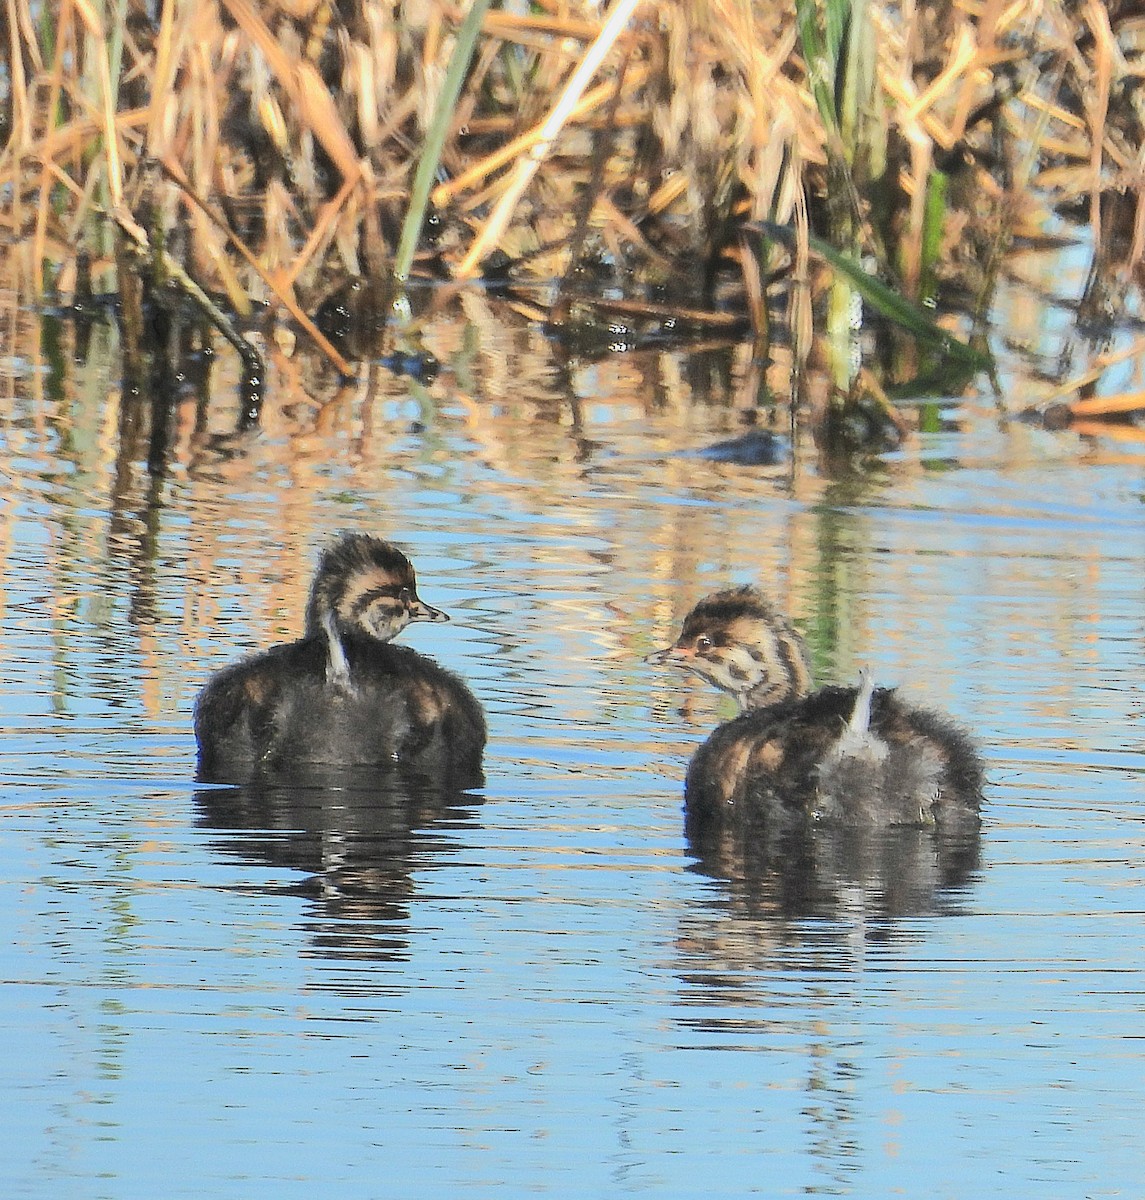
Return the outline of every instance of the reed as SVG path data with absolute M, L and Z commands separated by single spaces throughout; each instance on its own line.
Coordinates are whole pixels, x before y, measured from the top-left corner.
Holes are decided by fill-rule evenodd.
M 1131 301 L 1134 267 L 1145 248 L 1145 183 L 1133 6 L 1116 0 L 978 0 L 974 5 L 892 0 L 707 0 L 700 3 L 539 4 L 527 15 L 431 0 L 387 6 L 327 0 L 168 0 L 156 6 L 5 0 L 0 27 L 9 65 L 0 76 L 0 226 L 26 297 L 73 294 L 82 251 L 97 290 L 119 291 L 117 233 L 130 221 L 148 237 L 174 234 L 188 275 L 235 310 L 256 299 L 305 315 L 348 279 L 464 278 L 490 271 L 542 316 L 554 280 L 564 320 L 592 322 L 604 291 L 689 312 L 689 326 L 753 325 L 763 348 L 781 325 L 805 364 L 809 315 L 827 338 L 838 393 L 851 395 L 864 367 L 899 385 L 949 365 L 952 388 L 974 352 L 964 349 L 989 306 L 1000 258 L 1016 238 L 1045 231 L 1055 211 L 1088 225 L 1094 263 L 1083 304 L 1108 323 Z M 890 323 L 895 354 L 874 353 L 854 318 L 860 306 Z M 647 307 L 632 320 L 636 331 L 659 322 Z

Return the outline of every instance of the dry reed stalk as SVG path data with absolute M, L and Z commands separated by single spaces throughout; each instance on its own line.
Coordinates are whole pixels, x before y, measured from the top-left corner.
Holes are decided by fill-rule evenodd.
M 477 162 L 452 179 L 437 186 L 432 193 L 432 201 L 436 208 L 443 208 L 507 164 L 532 151 L 544 138 L 543 123 L 535 126 Z M 616 82 L 604 82 L 585 94 L 573 107 L 566 118 L 568 123 L 579 120 L 604 107 L 617 93 Z M 647 68 L 633 67 L 627 82 L 630 87 L 638 87 L 649 77 Z
M 1115 394 L 1073 400 L 1068 404 L 1072 417 L 1081 418 L 1098 416 L 1121 415 L 1145 410 L 1145 391 Z
M 455 278 L 466 279 L 474 274 L 478 263 L 496 244 L 507 226 L 513 211 L 541 163 L 548 155 L 556 138 L 569 120 L 572 112 L 596 72 L 611 50 L 642 0 L 615 0 L 598 36 L 586 52 L 542 126 L 538 138 L 526 158 L 519 159 L 495 208 L 455 271 Z
M 977 31 L 962 13 L 943 67 L 924 89 L 919 91 L 915 82 L 915 64 L 908 57 L 906 47 L 909 38 L 900 37 L 882 14 L 874 9 L 872 14 L 885 52 L 879 67 L 880 84 L 896 106 L 893 119 L 910 135 L 923 136 L 948 152 L 965 136 L 967 116 L 980 95 L 988 88 L 994 67 L 1007 60 L 1009 56 L 998 51 L 992 43 L 981 44 Z
M 657 304 L 650 301 L 602 298 L 594 300 L 594 307 L 603 312 L 633 317 L 680 321 L 697 327 L 732 329 L 743 326 L 742 316 L 733 313 L 682 307 L 678 304 Z
M 743 275 L 747 307 L 754 339 L 765 355 L 770 357 L 770 321 L 765 287 L 758 260 L 749 243 L 748 235 L 743 234 L 739 248 L 741 269 Z
M 1145 160 L 1138 172 L 1137 200 L 1134 219 L 1133 237 L 1127 259 L 1129 263 L 1140 263 L 1145 255 L 1145 189 L 1143 177 L 1145 173 Z M 1145 159 L 1145 147 L 1143 147 L 1143 159 Z
M 285 90 L 295 105 L 303 125 L 310 130 L 337 167 L 344 179 L 356 181 L 362 176 L 362 165 L 353 142 L 345 128 L 334 100 L 312 64 L 289 57 L 263 19 L 248 0 L 221 0 L 228 12 L 263 55 L 275 79 Z
M 51 197 L 47 160 L 42 160 L 42 165 L 34 231 L 32 252 L 34 293 L 39 296 L 43 291 L 42 269 Z M 49 76 L 48 115 L 57 111 L 64 88 L 65 49 L 69 44 L 72 33 L 72 6 L 69 0 L 65 0 L 61 12 L 56 37 L 56 53 Z
M 1129 444 L 1139 447 L 1145 442 L 1145 429 L 1131 425 L 1105 422 L 1100 420 L 1079 419 L 1070 422 L 1069 428 L 1072 433 L 1081 438 L 1099 438 L 1104 442 Z M 1104 463 L 1117 462 L 1132 468 L 1140 466 L 1140 452 L 1136 449 L 1132 455 L 1115 456 L 1101 455 Z
M 356 182 L 345 179 L 339 192 L 322 208 L 304 245 L 294 256 L 290 265 L 282 270 L 277 277 L 285 288 L 292 289 L 303 270 L 317 258 L 320 249 L 331 237 L 339 214 L 356 187 Z
M 312 339 L 322 352 L 342 375 L 347 376 L 353 374 L 351 366 L 314 324 L 310 317 L 300 308 L 289 290 L 283 289 L 263 266 L 256 255 L 245 244 L 207 204 L 190 189 L 177 164 L 163 163 L 163 169 L 180 188 L 184 197 L 221 229 L 225 230 L 229 239 L 247 263 Z M 140 241 L 139 231 L 132 229 L 132 235 L 141 247 L 147 243 Z M 347 193 L 356 185 L 348 179 L 344 184 L 344 189 Z
M 908 236 L 904 239 L 901 266 L 904 293 L 918 300 L 922 272 L 923 242 L 928 182 L 931 177 L 934 160 L 933 143 L 923 135 L 917 125 L 911 124 L 905 131 L 910 153 L 910 172 L 906 187 L 909 198 L 909 208 L 907 222 Z
M 1097 355 L 1087 369 L 1059 385 L 1041 398 L 1041 404 L 1048 404 L 1062 397 L 1091 386 L 1096 383 L 1107 370 L 1125 361 L 1145 355 L 1145 335 L 1135 339 L 1127 345 L 1115 351 Z
M 9 40 L 8 60 L 10 65 L 10 127 L 9 144 L 0 155 L 0 165 L 9 154 L 17 159 L 30 151 L 33 138 L 33 111 L 27 74 L 25 70 L 22 49 L 28 43 L 34 51 L 39 51 L 34 38 L 29 40 L 20 18 L 27 10 L 17 8 L 16 0 L 4 0 L 7 15 L 5 23 Z M 39 64 L 33 64 L 39 70 Z
M 484 16 L 483 30 L 492 36 L 504 40 L 518 40 L 525 34 L 538 33 L 590 43 L 599 36 L 601 27 L 599 21 L 572 18 L 566 14 L 550 16 L 538 14 L 523 14 L 492 10 Z M 455 10 L 451 15 L 454 21 L 461 19 Z
M 98 70 L 98 88 L 100 103 L 102 141 L 105 157 L 106 181 L 111 208 L 118 208 L 123 202 L 123 170 L 116 117 L 118 86 L 113 86 L 107 52 L 108 35 L 100 15 L 87 0 L 70 0 L 70 6 L 74 5 L 96 47 L 95 58 Z
M 151 88 L 152 100 L 149 110 L 146 143 L 152 153 L 160 158 L 167 149 L 166 143 L 170 135 L 167 100 L 173 93 L 179 64 L 181 36 L 186 30 L 189 17 L 184 13 L 180 28 L 176 29 L 176 5 L 168 3 L 161 5 L 159 30 L 155 45 L 155 59 L 151 74 Z
M 93 139 L 103 129 L 100 120 L 93 116 L 83 116 L 64 124 L 40 137 L 27 157 L 49 162 L 64 158 L 70 153 L 74 158 L 79 151 L 87 148 Z M 116 128 L 125 136 L 145 126 L 149 117 L 149 109 L 134 109 L 119 113 L 116 118 Z M 0 170 L 0 185 L 18 186 L 24 178 L 18 163 L 9 168 Z
M 1101 194 L 1102 190 L 1105 131 L 1113 69 L 1113 59 L 1117 52 L 1109 22 L 1108 13 L 1094 0 L 1087 0 L 1084 10 L 1084 18 L 1093 36 L 1095 52 L 1093 87 L 1086 92 L 1084 99 L 1090 142 L 1090 167 L 1092 174 L 1090 186 L 1090 225 L 1096 242 L 1101 243 Z
M 793 211 L 795 232 L 793 269 L 791 275 L 792 285 L 788 299 L 792 363 L 792 398 L 797 401 L 803 397 L 807 368 L 810 358 L 814 333 L 813 303 L 811 293 L 809 237 L 809 221 L 805 194 L 801 189 L 795 196 Z
M 666 272 L 671 271 L 673 267 L 672 260 L 647 241 L 639 226 L 615 206 L 611 199 L 602 192 L 596 199 L 593 209 L 592 215 L 597 224 L 609 227 L 617 231 L 632 244 L 645 260 Z

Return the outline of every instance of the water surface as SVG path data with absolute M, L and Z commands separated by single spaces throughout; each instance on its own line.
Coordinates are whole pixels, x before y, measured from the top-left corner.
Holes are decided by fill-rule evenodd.
M 423 401 L 385 375 L 346 393 L 277 366 L 263 430 L 235 440 L 225 362 L 214 382 L 207 432 L 195 430 L 194 401 L 180 403 L 170 471 L 149 477 L 143 452 L 125 454 L 113 333 L 97 328 L 86 360 L 61 370 L 29 349 L 5 361 L 0 659 L 3 959 L 4 1194 L 12 1197 L 788 1195 L 1107 1196 L 1140 1194 L 1145 1178 L 1139 1115 L 1145 1100 L 1142 851 L 1145 840 L 1142 448 L 1133 440 L 1048 433 L 1005 418 L 988 392 L 961 404 L 945 427 L 854 471 L 827 471 L 809 443 L 769 466 L 714 461 L 686 453 L 743 433 L 742 358 L 642 353 L 564 368 L 537 332 L 472 310 L 440 320 L 430 336 L 448 370 Z M 983 832 L 971 855 L 943 865 L 928 839 L 834 851 L 805 895 L 780 863 L 761 873 L 698 858 L 684 837 L 680 787 L 689 753 L 728 708 L 701 686 L 643 663 L 702 593 L 733 582 L 760 583 L 808 634 L 821 680 L 852 680 L 860 667 L 953 715 L 980 737 L 991 778 Z M 464 675 L 488 711 L 487 787 L 451 805 L 426 806 L 353 785 L 253 794 L 196 786 L 189 711 L 202 680 L 238 655 L 297 634 L 315 556 L 334 531 L 362 529 L 397 539 L 417 564 L 422 595 L 454 621 L 408 629 L 403 640 Z

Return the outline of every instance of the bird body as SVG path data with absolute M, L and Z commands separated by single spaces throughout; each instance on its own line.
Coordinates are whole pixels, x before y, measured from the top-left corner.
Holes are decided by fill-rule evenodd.
M 734 823 L 766 818 L 783 820 L 804 819 L 840 824 L 938 826 L 963 829 L 978 828 L 982 767 L 971 739 L 942 715 L 905 703 L 893 689 L 877 688 L 865 672 L 858 687 L 830 686 L 812 691 L 810 665 L 801 639 L 756 590 L 742 587 L 708 596 L 688 615 L 676 644 L 652 656 L 653 661 L 683 666 L 736 696 L 743 710 L 739 716 L 717 728 L 693 756 L 687 775 L 685 797 L 690 823 Z
M 303 764 L 400 767 L 439 782 L 467 788 L 480 782 L 485 723 L 480 705 L 462 681 L 427 657 L 389 641 L 411 621 L 449 619 L 418 599 L 412 565 L 396 546 L 365 535 L 349 535 L 323 554 L 310 594 L 304 638 L 276 647 L 220 671 L 203 689 L 194 708 L 200 779 L 217 782 L 244 782 L 258 775 L 280 777 Z

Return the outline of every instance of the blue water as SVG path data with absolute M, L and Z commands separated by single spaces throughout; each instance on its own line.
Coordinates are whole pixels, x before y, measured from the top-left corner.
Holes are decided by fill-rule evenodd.
M 958 432 L 921 436 L 879 464 L 833 479 L 806 446 L 795 464 L 735 465 L 679 453 L 736 436 L 738 400 L 692 395 L 678 360 L 630 356 L 576 373 L 564 393 L 539 343 L 489 341 L 483 394 L 463 397 L 448 375 L 419 406 L 392 380 L 317 408 L 281 377 L 262 433 L 238 446 L 197 438 L 184 405 L 170 474 L 155 487 L 138 457 L 118 462 L 113 342 L 53 390 L 21 374 L 2 433 L 0 712 L 1 1101 L 7 1127 L 0 1182 L 10 1198 L 576 1196 L 1135 1196 L 1145 1193 L 1139 1117 L 1145 1100 L 1145 683 L 1145 451 L 1131 442 L 1087 442 L 998 419 L 988 399 L 963 411 Z M 643 663 L 705 590 L 739 581 L 761 583 L 808 634 L 821 678 L 853 679 L 860 667 L 953 715 L 980 737 L 991 780 L 977 858 L 943 879 L 924 840 L 889 862 L 839 860 L 811 905 L 784 906 L 776 878 L 744 880 L 697 862 L 682 832 L 681 783 L 689 752 L 728 709 L 702 687 Z M 412 627 L 402 638 L 466 677 L 488 711 L 487 787 L 410 824 L 351 787 L 252 801 L 195 785 L 190 709 L 202 680 L 238 655 L 297 633 L 313 561 L 331 532 L 368 529 L 399 540 L 417 565 L 422 596 L 453 614 L 451 625 Z M 439 358 L 464 339 L 443 321 Z M 211 430 L 228 427 L 224 379 Z

